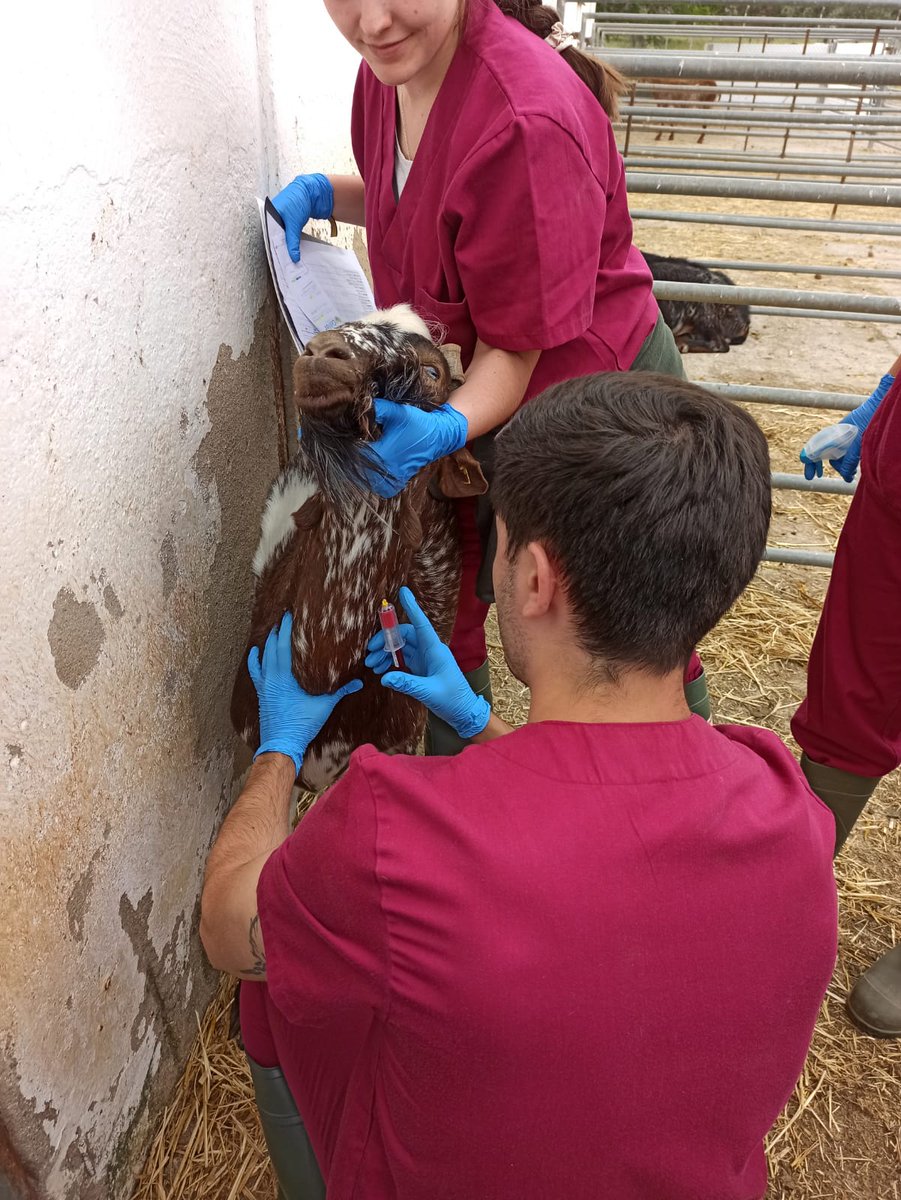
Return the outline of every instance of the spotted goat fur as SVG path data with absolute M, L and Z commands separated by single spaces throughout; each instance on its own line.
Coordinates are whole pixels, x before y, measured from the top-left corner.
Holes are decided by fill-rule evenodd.
M 488 487 L 474 458 L 464 449 L 422 470 L 394 499 L 377 497 L 366 485 L 366 447 L 379 436 L 372 402 L 376 396 L 429 410 L 447 401 L 453 385 L 449 365 L 419 317 L 406 306 L 397 306 L 313 337 L 295 364 L 293 380 L 301 434 L 295 456 L 273 485 L 263 511 L 261 537 L 253 562 L 255 589 L 249 637 L 233 690 L 231 714 L 235 729 L 254 750 L 259 746 L 258 700 L 245 662 L 251 646 L 261 646 L 286 609 L 293 615 L 293 667 L 300 685 L 310 694 L 329 693 L 351 678 L 362 678 L 364 689 L 343 699 L 306 753 L 298 782 L 313 791 L 323 788 L 342 772 L 353 749 L 368 742 L 387 752 L 414 752 L 427 717 L 420 703 L 384 688 L 364 664 L 366 642 L 378 628 L 377 612 L 382 597 L 396 602 L 400 585 L 409 584 L 443 639 L 450 635 L 455 616 L 461 569 L 456 520 L 450 499 L 483 493 Z
M 719 304 L 702 301 L 677 301 L 660 299 L 658 303 L 665 323 L 670 327 L 680 353 L 727 353 L 731 346 L 743 344 L 750 333 L 750 308 L 743 304 Z M 709 268 L 691 260 L 641 252 L 655 280 L 689 283 L 712 284 L 735 286 L 733 280 L 723 272 Z

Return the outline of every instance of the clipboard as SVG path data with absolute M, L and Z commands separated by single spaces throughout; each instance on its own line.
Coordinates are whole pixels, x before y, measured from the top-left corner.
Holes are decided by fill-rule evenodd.
M 279 307 L 297 349 L 302 352 L 306 344 L 316 333 L 368 315 L 377 307 L 368 282 L 354 252 L 302 234 L 300 263 L 293 263 L 287 251 L 284 223 L 268 197 L 258 201 L 264 245 Z

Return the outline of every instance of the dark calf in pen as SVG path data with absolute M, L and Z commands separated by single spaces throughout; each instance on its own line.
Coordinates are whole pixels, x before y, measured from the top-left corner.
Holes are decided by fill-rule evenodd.
M 734 345 L 740 345 L 746 340 L 750 330 L 750 308 L 741 304 L 722 304 L 698 301 L 658 300 L 659 306 L 665 322 L 671 329 L 681 353 L 725 353 Z M 726 274 L 687 259 L 668 257 L 642 252 L 655 280 L 707 284 L 736 285 Z
M 353 748 L 368 742 L 387 752 L 413 752 L 424 728 L 426 711 L 415 701 L 384 688 L 363 663 L 366 641 L 377 630 L 380 599 L 395 600 L 401 584 L 409 584 L 442 637 L 449 637 L 456 612 L 460 567 L 456 519 L 449 498 L 480 494 L 488 489 L 476 460 L 465 449 L 422 470 L 396 498 L 384 499 L 371 492 L 365 483 L 366 445 L 379 437 L 372 405 L 376 396 L 425 408 L 437 407 L 448 399 L 452 386 L 450 368 L 422 321 L 404 305 L 314 336 L 294 366 L 294 389 L 301 434 L 297 453 L 273 485 L 263 513 L 261 538 L 253 563 L 256 587 L 248 642 L 234 686 L 231 711 L 234 728 L 254 750 L 259 744 L 257 697 L 245 663 L 250 646 L 261 646 L 286 609 L 293 614 L 293 667 L 299 683 L 312 694 L 331 692 L 352 677 L 363 678 L 364 688 L 342 701 L 308 750 L 298 782 L 315 791 L 327 785 L 342 771 Z

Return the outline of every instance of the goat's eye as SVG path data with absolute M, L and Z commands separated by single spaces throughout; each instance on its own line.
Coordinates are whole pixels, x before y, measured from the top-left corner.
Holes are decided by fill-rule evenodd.
M 436 366 L 428 365 L 424 367 L 424 369 L 427 375 L 432 379 L 437 381 L 440 376 L 440 372 Z

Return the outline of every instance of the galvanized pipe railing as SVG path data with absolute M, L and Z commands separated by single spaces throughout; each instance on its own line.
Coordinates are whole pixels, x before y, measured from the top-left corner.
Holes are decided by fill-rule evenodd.
M 748 138 L 779 137 L 784 151 L 790 132 L 807 142 L 806 159 L 714 149 L 634 146 L 626 160 L 629 190 L 634 194 L 661 194 L 901 208 L 901 178 L 881 155 L 849 163 L 856 139 L 898 146 L 901 64 L 875 54 L 883 35 L 901 36 L 900 7 L 894 23 L 874 16 L 858 18 L 699 15 L 610 13 L 602 9 L 587 14 L 601 38 L 619 29 L 634 34 L 725 36 L 762 40 L 762 52 L 770 39 L 804 38 L 804 54 L 812 41 L 830 35 L 836 42 L 871 33 L 871 58 L 852 58 L 845 54 L 816 57 L 627 51 L 604 46 L 598 55 L 636 81 L 623 117 L 628 130 L 704 132 L 717 139 L 737 134 Z M 901 322 L 901 299 L 785 288 L 685 284 L 657 281 L 654 290 L 659 299 L 748 304 L 754 313 L 826 319 Z M 901 224 L 875 221 L 841 221 L 747 215 L 633 210 L 633 218 L 821 232 L 900 235 Z M 842 412 L 857 406 L 862 397 L 847 394 L 703 383 L 711 389 L 739 401 Z M 709 265 L 727 269 L 892 279 L 901 277 L 898 271 L 871 272 L 732 260 L 702 260 Z M 773 488 L 849 496 L 856 487 L 834 477 L 808 481 L 800 474 L 774 472 Z M 831 567 L 833 555 L 827 552 L 770 546 L 765 560 Z M 699 105 L 697 80 L 715 79 L 728 104 Z M 834 142 L 837 135 L 851 136 L 845 156 L 817 155 L 809 148 L 816 142 Z M 667 79 L 666 104 L 642 79 Z M 871 88 L 891 88 L 870 108 Z M 849 9 L 870 8 L 863 0 L 849 0 Z M 644 0 L 643 8 L 655 9 L 655 0 Z M 842 95 L 829 94 L 829 86 L 841 88 Z M 820 89 L 815 97 L 805 90 L 810 86 Z M 756 174 L 781 178 L 747 178 Z M 787 96 L 792 105 L 777 102 Z M 824 13 L 831 0 L 822 0 Z
M 706 52 L 711 49 L 710 42 L 725 42 L 724 50 L 739 39 L 753 44 L 753 39 L 766 39 L 768 44 L 797 41 L 803 35 L 810 47 L 830 42 L 840 47 L 848 43 L 874 42 L 880 46 L 898 36 L 894 26 L 878 27 L 874 30 L 863 27 L 827 28 L 763 26 L 741 32 L 740 26 L 721 25 L 696 27 L 691 23 L 671 24 L 659 23 L 637 26 L 621 20 L 615 22 L 595 23 L 589 34 L 583 35 L 583 43 L 586 48 L 602 55 L 611 44 L 611 39 L 624 40 L 630 37 L 676 38 L 695 44 L 690 48 L 695 52 Z M 706 44 L 703 49 L 698 44 L 702 39 Z
M 901 324 L 901 317 L 890 315 L 874 315 L 866 313 L 824 311 L 820 309 L 796 309 L 785 307 L 758 306 L 750 305 L 750 313 L 755 314 L 803 319 L 825 319 L 864 323 L 876 321 L 882 324 Z
M 901 92 L 887 89 L 865 90 L 865 84 L 858 87 L 831 85 L 806 85 L 803 91 L 784 85 L 715 81 L 720 103 L 725 100 L 729 105 L 738 98 L 748 97 L 755 105 L 759 99 L 802 101 L 809 108 L 821 108 L 827 105 L 839 109 L 852 107 L 862 94 L 877 107 L 897 111 L 897 106 L 901 101 Z M 632 81 L 625 103 L 628 107 L 630 97 L 634 94 L 636 100 L 652 100 L 664 90 L 666 99 L 674 104 L 680 103 L 683 95 L 689 99 L 698 89 L 697 82 L 688 80 L 668 81 L 666 83 L 637 79 Z
M 763 556 L 763 561 L 777 563 L 822 567 L 830 569 L 834 566 L 834 553 L 806 550 L 796 550 L 780 547 L 771 547 L 767 546 Z
M 813 203 L 836 203 L 859 206 L 901 207 L 901 187 L 881 183 L 865 184 L 833 184 L 816 182 L 749 179 L 738 177 L 681 176 L 640 171 L 632 171 L 626 174 L 628 191 L 633 194 L 658 194 L 808 202 Z
M 766 16 L 638 12 L 626 13 L 622 11 L 591 10 L 582 12 L 582 19 L 606 24 L 624 21 L 631 25 L 643 26 L 660 24 L 665 25 L 673 24 L 690 28 L 726 25 L 740 33 L 755 30 L 762 27 L 786 28 L 792 31 L 811 29 L 825 29 L 830 32 L 834 29 L 862 29 L 867 32 L 886 31 L 890 34 L 901 32 L 901 24 L 898 20 L 873 18 L 839 18 L 828 16 L 803 17 L 793 16 Z
M 688 121 L 678 124 L 678 132 L 699 134 L 703 132 L 713 137 L 741 137 L 743 132 L 746 139 L 763 140 L 777 140 L 784 143 L 786 126 L 775 128 L 772 122 L 758 124 L 752 130 L 740 124 L 731 129 L 716 127 L 716 121 L 709 119 Z M 833 145 L 857 138 L 877 141 L 880 145 L 897 153 L 901 147 L 901 131 L 894 133 L 869 132 L 862 135 L 849 128 L 831 127 L 826 131 L 806 130 L 799 135 L 806 141 L 824 142 Z M 632 124 L 632 134 L 640 130 L 646 133 L 660 132 L 668 134 L 676 129 L 676 122 L 671 118 L 659 121 L 649 118 Z
M 742 170 L 750 173 L 819 176 L 846 176 L 850 178 L 881 178 L 897 180 L 901 177 L 901 164 L 894 167 L 866 167 L 845 163 L 841 165 L 825 163 L 818 165 L 797 163 L 784 159 L 768 163 L 743 162 L 725 159 L 693 160 L 681 157 L 665 158 L 644 155 L 643 148 L 637 148 L 634 143 L 624 161 L 627 169 L 649 169 L 734 172 L 740 165 Z
M 810 165 L 847 163 L 845 156 L 840 154 L 813 153 L 810 149 L 802 153 L 792 153 L 790 158 L 768 153 L 762 150 L 743 150 L 731 147 L 687 145 L 658 146 L 653 143 L 639 143 L 634 148 L 634 152 L 643 156 L 666 157 L 677 155 L 691 161 L 692 167 L 703 166 L 707 158 L 727 160 L 743 165 L 747 162 L 774 165 L 787 162 Z M 879 168 L 890 162 L 883 154 L 855 155 L 852 165 L 869 165 Z
M 697 385 L 734 401 L 746 403 L 759 403 L 789 407 L 824 409 L 847 412 L 864 402 L 865 397 L 854 394 L 767 387 L 756 385 L 740 385 L 698 380 L 693 380 Z
M 824 478 L 808 480 L 803 475 L 775 472 L 771 476 L 771 482 L 774 489 L 781 490 L 794 490 L 827 494 L 834 494 L 853 495 L 858 487 L 856 482 L 848 483 L 841 479 Z
M 822 125 L 835 126 L 847 131 L 853 129 L 862 133 L 891 131 L 901 127 L 901 115 L 870 110 L 854 115 L 832 112 L 810 111 L 803 108 L 790 109 L 783 105 L 762 104 L 747 108 L 729 107 L 712 104 L 707 107 L 684 107 L 677 103 L 663 105 L 639 103 L 629 106 L 626 111 L 633 118 L 650 117 L 676 119 L 680 122 L 703 121 L 708 124 L 730 123 L 750 126 L 759 125 L 812 129 Z
M 806 274 L 820 276 L 846 276 L 869 279 L 901 280 L 901 271 L 875 268 L 861 268 L 827 265 L 810 265 L 791 263 L 767 262 L 740 260 L 728 260 L 699 258 L 691 260 L 705 266 L 720 270 L 736 270 L 756 272 L 799 274 Z
M 766 38 L 768 42 L 795 41 L 803 34 L 809 46 L 830 42 L 840 46 L 845 43 L 857 43 L 874 40 L 879 45 L 897 36 L 893 26 L 873 30 L 864 27 L 826 28 L 763 26 L 745 31 L 744 38 L 739 27 L 722 24 L 716 26 L 696 27 L 689 23 L 672 24 L 656 23 L 637 27 L 621 20 L 594 25 L 589 35 L 582 37 L 586 47 L 601 54 L 610 46 L 610 38 L 622 39 L 636 37 L 678 38 L 685 41 L 697 42 L 702 39 L 706 42 L 719 39 L 728 45 L 740 38 L 746 39 Z M 701 47 L 693 48 L 698 53 Z
M 831 55 L 820 57 L 750 55 L 742 56 L 687 53 L 637 51 L 605 48 L 602 59 L 633 79 L 656 77 L 695 79 L 711 78 L 736 81 L 835 84 L 866 84 L 870 86 L 897 86 L 899 82 L 898 59 L 874 57 L 839 57 Z
M 811 218 L 791 218 L 705 212 L 654 210 L 637 210 L 630 207 L 630 215 L 633 221 L 642 219 L 720 225 L 729 225 L 759 228 L 785 229 L 797 232 L 838 232 L 869 235 L 901 236 L 901 223 L 865 222 L 838 220 L 819 220 Z
M 861 135 L 843 127 L 834 127 L 825 131 L 807 130 L 800 135 L 806 142 L 847 143 L 848 138 L 868 138 L 897 153 L 901 144 L 901 131 L 892 134 L 875 132 Z M 744 126 L 740 124 L 733 129 L 717 128 L 715 120 L 708 119 L 704 121 L 696 120 L 678 124 L 679 131 L 698 134 L 702 132 L 714 137 L 741 137 Z M 757 125 L 754 129 L 745 131 L 745 137 L 757 140 L 776 140 L 785 143 L 785 125 L 777 129 L 772 122 Z M 636 121 L 631 128 L 633 133 L 640 129 L 644 133 L 659 131 L 667 134 L 674 131 L 675 123 L 672 117 L 662 121 L 643 119 L 640 125 Z
M 699 302 L 719 304 L 745 304 L 769 307 L 850 314 L 859 313 L 871 315 L 901 317 L 901 299 L 887 296 L 862 296 L 852 293 L 847 293 L 777 288 L 766 288 L 719 284 L 703 284 L 655 280 L 654 293 L 660 299 L 678 301 L 694 300 Z
M 823 10 L 833 7 L 860 9 L 879 9 L 887 21 L 901 20 L 901 5 L 894 3 L 881 3 L 877 0 L 816 0 L 816 6 Z M 669 7 L 674 0 L 641 0 L 639 12 L 660 7 Z M 742 6 L 750 11 L 763 6 L 771 7 L 771 0 L 741 0 Z M 733 7 L 738 0 L 705 0 L 705 7 Z M 809 7 L 812 0 L 780 0 L 780 7 Z M 582 11 L 584 19 L 595 19 L 599 10 Z M 636 14 L 630 11 L 628 2 L 619 12 L 619 16 L 631 16 Z M 558 0 L 558 11 L 562 8 L 564 0 Z

